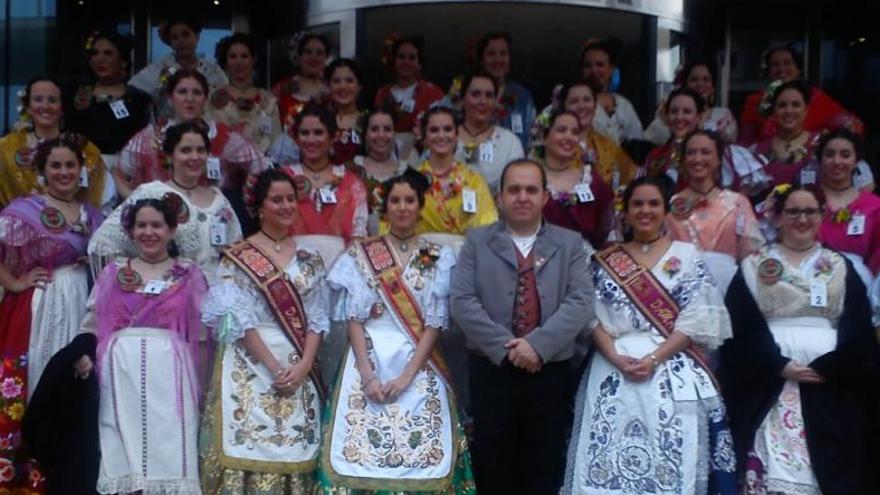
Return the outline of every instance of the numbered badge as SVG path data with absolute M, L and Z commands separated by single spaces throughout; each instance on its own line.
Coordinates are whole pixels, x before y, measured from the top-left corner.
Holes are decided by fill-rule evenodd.
M 226 223 L 224 222 L 213 222 L 210 227 L 210 238 L 212 246 L 224 246 L 228 243 Z
M 864 234 L 865 230 L 866 217 L 862 214 L 854 214 L 850 220 L 847 227 L 847 235 L 852 236 L 859 236 Z
M 463 201 L 462 206 L 464 212 L 473 214 L 477 213 L 477 200 L 476 191 L 472 189 L 466 188 L 462 190 L 462 197 Z
M 827 307 L 827 285 L 824 281 L 814 280 L 810 284 L 810 303 L 812 307 Z
M 218 180 L 221 178 L 221 174 L 220 159 L 214 156 L 207 157 L 206 170 L 206 174 L 208 179 L 213 180 Z
M 320 198 L 321 202 L 327 204 L 333 204 L 337 203 L 337 199 L 334 191 L 328 186 L 324 186 L 319 190 Z
M 167 286 L 167 282 L 163 280 L 153 279 L 148 282 L 145 286 L 143 290 L 144 293 L 150 295 L 160 295 L 165 291 Z
M 128 110 L 123 100 L 119 99 L 121 100 L 116 100 L 110 103 L 110 107 L 116 119 L 118 120 L 126 118 L 130 115 Z
M 524 125 L 523 121 L 522 114 L 518 113 L 513 113 L 511 116 L 511 131 L 516 134 L 521 134 L 524 129 Z
M 589 184 L 585 183 L 579 183 L 574 187 L 574 191 L 578 198 L 579 202 L 586 203 L 594 201 L 595 198 L 593 193 Z

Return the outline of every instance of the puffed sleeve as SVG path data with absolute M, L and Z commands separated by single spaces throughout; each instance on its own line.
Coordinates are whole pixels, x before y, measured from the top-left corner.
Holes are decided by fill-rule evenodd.
M 258 298 L 262 297 L 256 290 L 250 282 L 230 260 L 224 258 L 217 268 L 216 277 L 217 283 L 210 288 L 202 306 L 202 322 L 209 327 L 213 328 L 218 341 L 232 343 L 243 337 L 247 329 L 256 328 L 260 320 L 256 310 Z
M 595 319 L 588 324 L 594 329 L 601 324 L 605 331 L 613 337 L 618 337 L 630 331 L 627 325 L 617 324 L 614 312 L 627 312 L 626 321 L 634 322 L 638 320 L 628 305 L 620 304 L 615 304 L 620 297 L 620 289 L 611 279 L 605 270 L 594 259 L 589 262 L 589 268 L 593 281 L 593 286 L 595 295 L 594 302 Z
M 311 255 L 309 262 L 312 266 L 315 280 L 310 288 L 302 293 L 302 299 L 305 312 L 307 316 L 308 326 L 308 331 L 321 335 L 327 334 L 330 329 L 330 320 L 328 315 L 329 303 L 329 290 L 327 286 L 326 277 L 327 276 L 322 257 L 316 251 L 306 250 Z
M 449 327 L 449 300 L 451 271 L 455 265 L 456 261 L 453 251 L 447 246 L 440 247 L 440 253 L 437 263 L 436 271 L 432 285 L 424 308 L 422 308 L 426 326 L 438 329 L 445 329 Z
M 371 306 L 377 301 L 374 291 L 368 286 L 356 264 L 356 246 L 352 246 L 348 251 L 339 257 L 332 267 L 327 277 L 327 282 L 329 286 L 335 293 L 337 303 L 332 313 L 332 319 L 339 321 L 352 319 L 363 322 L 369 319 Z
M 705 262 L 697 257 L 692 257 L 689 272 L 684 275 L 689 279 L 682 281 L 682 285 L 690 285 L 684 292 L 690 294 L 678 299 L 681 309 L 674 329 L 689 337 L 693 341 L 710 349 L 718 348 L 727 339 L 732 338 L 732 331 L 730 317 L 721 294 L 715 285 Z

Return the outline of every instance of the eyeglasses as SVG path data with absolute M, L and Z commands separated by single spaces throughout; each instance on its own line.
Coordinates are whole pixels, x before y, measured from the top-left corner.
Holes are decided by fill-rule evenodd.
M 819 215 L 823 212 L 821 208 L 785 208 L 782 212 L 788 219 L 793 220 L 797 220 L 802 215 L 808 218 Z

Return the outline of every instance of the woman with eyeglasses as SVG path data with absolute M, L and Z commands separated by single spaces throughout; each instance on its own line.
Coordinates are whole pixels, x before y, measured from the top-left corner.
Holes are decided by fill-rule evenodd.
M 722 389 L 730 416 L 740 482 L 743 493 L 817 494 L 822 493 L 868 493 L 873 485 L 868 482 L 869 473 L 867 440 L 873 418 L 867 418 L 865 402 L 876 400 L 876 388 L 862 385 L 870 375 L 871 363 L 878 350 L 873 334 L 866 291 L 851 263 L 843 255 L 821 246 L 817 239 L 823 216 L 822 197 L 804 186 L 777 185 L 771 197 L 779 231 L 779 241 L 746 258 L 732 281 L 726 298 L 733 326 L 733 337 L 720 351 Z

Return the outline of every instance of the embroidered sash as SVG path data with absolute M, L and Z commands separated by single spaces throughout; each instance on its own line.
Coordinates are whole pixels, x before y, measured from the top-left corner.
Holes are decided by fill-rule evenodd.
M 402 277 L 403 269 L 399 264 L 386 240 L 382 236 L 371 239 L 356 242 L 360 253 L 366 260 L 371 272 L 368 276 L 373 279 L 381 290 L 384 300 L 397 316 L 399 321 L 404 327 L 417 346 L 423 336 L 426 328 L 425 323 L 415 299 Z M 438 347 L 434 345 L 428 357 L 428 361 L 447 383 L 451 385 L 451 375 Z
M 285 271 L 277 267 L 273 261 L 255 245 L 246 241 L 242 241 L 224 249 L 224 254 L 245 272 L 258 287 L 266 299 L 284 334 L 302 357 L 304 352 L 307 326 L 307 319 L 299 293 L 289 279 Z M 326 397 L 326 391 L 317 363 L 311 367 L 309 374 L 315 384 L 322 402 Z
M 650 271 L 634 260 L 619 244 L 596 253 L 595 258 L 599 265 L 607 271 L 611 277 L 625 293 L 643 315 L 661 334 L 664 338 L 668 338 L 672 333 L 680 311 L 677 303 Z M 710 377 L 718 389 L 718 384 L 717 380 L 703 353 L 696 345 L 692 344 L 683 351 L 698 363 Z

